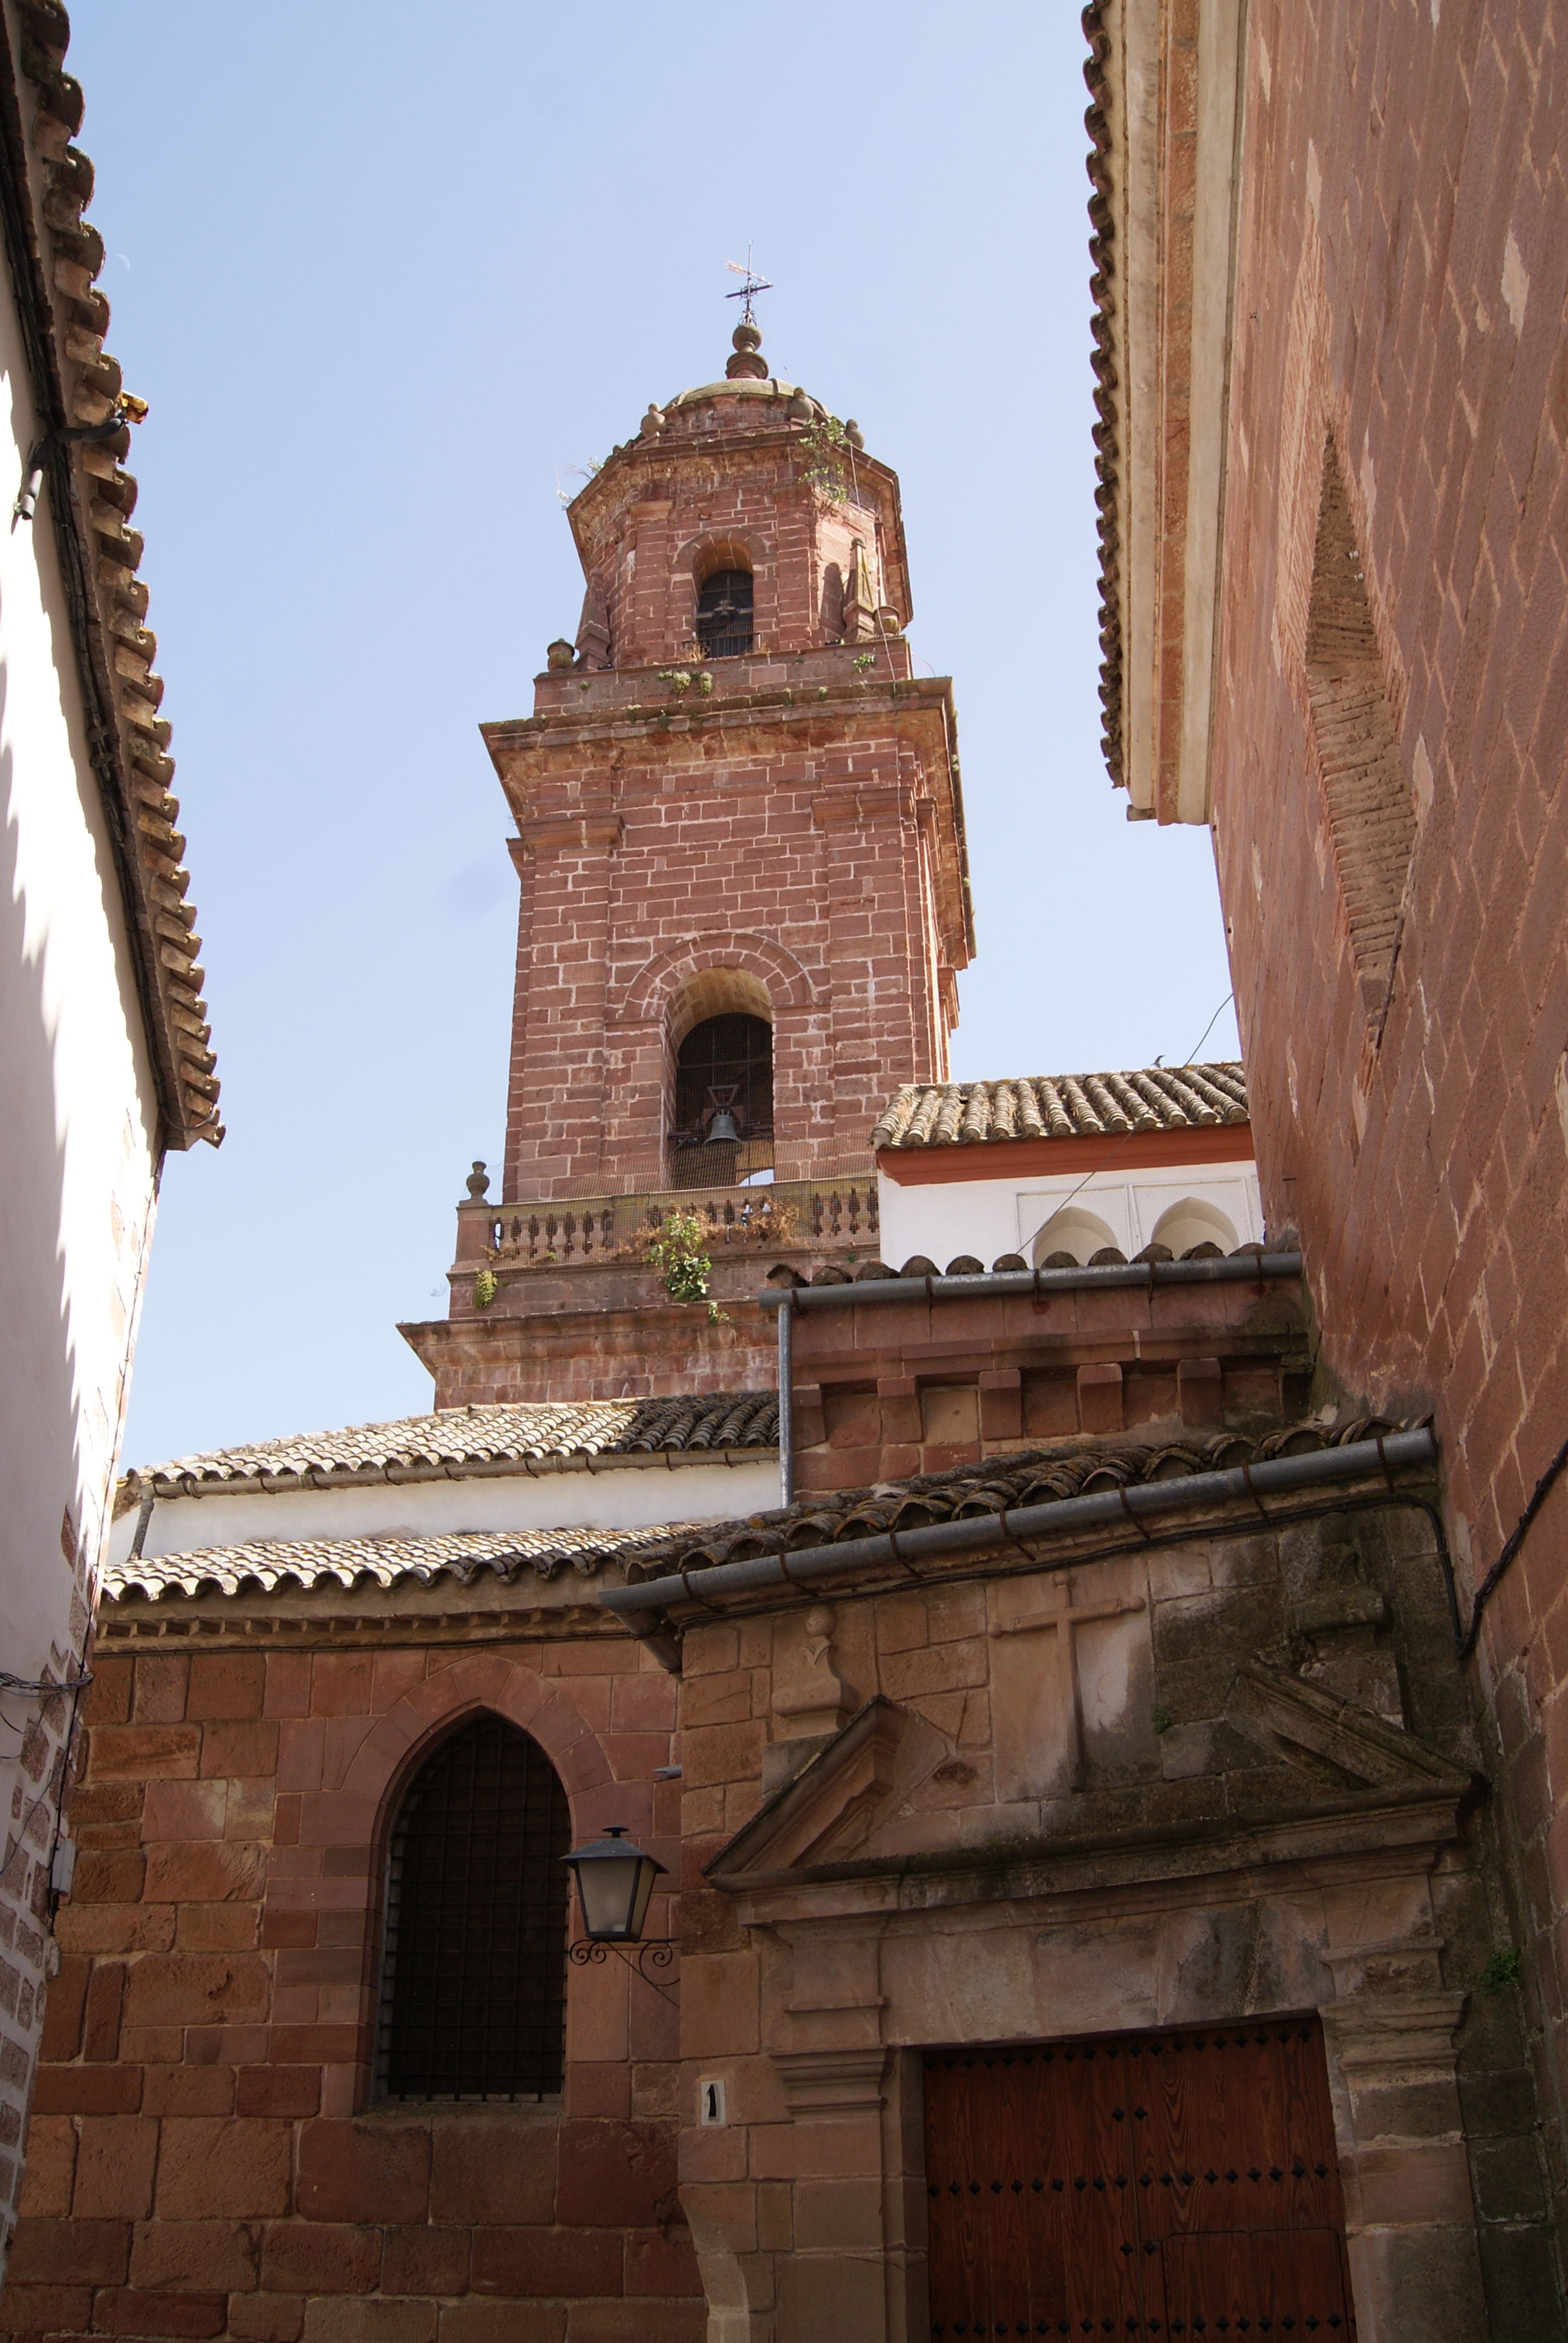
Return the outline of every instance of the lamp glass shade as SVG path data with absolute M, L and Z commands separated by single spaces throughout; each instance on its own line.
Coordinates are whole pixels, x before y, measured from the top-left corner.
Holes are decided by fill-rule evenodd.
M 572 1852 L 564 1859 L 575 1872 L 585 1934 L 591 1941 L 636 1942 L 640 1936 L 655 1879 L 666 1868 L 627 1838 L 623 1828 L 610 1825 L 606 1836 Z

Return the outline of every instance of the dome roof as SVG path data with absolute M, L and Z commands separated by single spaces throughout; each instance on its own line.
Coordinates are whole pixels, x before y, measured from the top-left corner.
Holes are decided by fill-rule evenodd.
M 792 419 L 808 422 L 825 419 L 829 411 L 799 386 L 770 376 L 760 352 L 760 332 L 753 321 L 746 319 L 733 332 L 734 355 L 728 361 L 725 378 L 683 390 L 665 405 L 664 413 L 690 408 L 721 397 L 789 401 Z

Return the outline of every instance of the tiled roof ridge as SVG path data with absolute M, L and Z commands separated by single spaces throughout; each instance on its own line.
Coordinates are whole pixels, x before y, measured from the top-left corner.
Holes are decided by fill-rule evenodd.
M 145 624 L 148 592 L 137 579 L 144 538 L 129 524 L 138 484 L 123 468 L 130 436 L 125 421 L 111 437 L 87 445 L 45 444 L 44 498 L 60 551 L 86 710 L 89 749 L 105 803 L 138 967 L 166 1144 L 183 1150 L 200 1138 L 216 1146 L 224 1136 L 196 925 L 168 751 L 170 727 L 159 712 L 165 686 L 154 669 L 157 640 Z M 10 253 L 40 431 L 101 426 L 124 414 L 121 368 L 103 347 L 111 309 L 95 283 L 106 256 L 102 236 L 82 216 L 95 185 L 91 160 L 71 143 L 84 116 L 81 85 L 62 68 L 72 29 L 62 0 L 20 0 L 20 82 L 6 55 L 7 98 L 20 99 L 25 81 L 34 104 L 25 132 L 25 105 L 0 104 L 1 166 L 14 176 L 31 249 Z M 44 180 L 42 203 L 35 201 L 27 147 Z
M 427 1585 L 447 1577 L 467 1586 L 486 1573 L 507 1584 L 526 1569 L 547 1583 L 568 1564 L 582 1578 L 591 1577 L 628 1548 L 646 1543 L 646 1533 L 559 1528 L 540 1531 L 448 1533 L 419 1536 L 393 1533 L 351 1539 L 259 1540 L 153 1558 L 132 1557 L 106 1570 L 103 1593 L 109 1602 L 140 1594 L 152 1602 L 177 1595 L 270 1594 L 293 1586 L 307 1592 L 329 1583 L 349 1591 L 368 1582 L 385 1589 L 413 1578 Z
M 914 1528 L 970 1514 L 989 1513 L 1145 1482 L 1226 1470 L 1279 1456 L 1315 1453 L 1386 1435 L 1408 1426 L 1375 1416 L 1327 1424 L 1313 1419 L 1256 1435 L 1230 1431 L 1152 1443 L 1095 1443 L 1081 1438 L 1036 1450 L 1006 1453 L 936 1473 L 852 1491 L 810 1493 L 786 1508 L 732 1522 L 642 1536 L 626 1556 L 628 1578 L 636 1582 L 738 1561 Z
M 884 1109 L 871 1134 L 872 1151 L 1028 1139 L 1121 1135 L 1136 1131 L 1241 1124 L 1251 1120 L 1244 1073 L 1241 1061 L 1217 1062 L 1070 1075 L 1014 1077 L 979 1081 L 904 1085 Z
M 777 1393 L 744 1391 L 608 1401 L 487 1403 L 196 1453 L 124 1474 L 116 1508 L 121 1513 L 146 1495 L 201 1494 L 241 1484 L 298 1487 L 456 1466 L 516 1463 L 555 1457 L 714 1453 L 735 1448 L 770 1450 L 778 1444 Z
M 1082 68 L 1091 101 L 1084 116 L 1091 146 L 1086 160 L 1092 190 L 1088 207 L 1091 232 L 1090 238 L 1093 399 L 1098 417 L 1091 434 L 1096 452 L 1101 665 L 1099 689 L 1102 709 L 1102 746 L 1110 776 L 1117 787 L 1125 784 L 1122 735 L 1122 647 L 1119 600 L 1120 537 L 1117 498 L 1119 458 L 1114 283 L 1116 273 L 1110 162 L 1111 133 L 1107 109 L 1109 86 L 1106 67 L 1111 44 L 1103 25 L 1100 0 L 1090 0 L 1082 13 L 1082 29 L 1091 52 Z

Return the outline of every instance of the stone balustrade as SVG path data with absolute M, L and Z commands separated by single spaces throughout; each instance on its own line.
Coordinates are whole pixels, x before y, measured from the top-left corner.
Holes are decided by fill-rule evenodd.
M 513 1266 L 640 1262 L 651 1238 L 672 1213 L 692 1213 L 702 1224 L 705 1243 L 715 1257 L 739 1252 L 875 1251 L 879 1228 L 876 1172 L 865 1172 L 759 1187 L 717 1186 L 461 1208 L 460 1218 L 466 1224 L 459 1258 Z

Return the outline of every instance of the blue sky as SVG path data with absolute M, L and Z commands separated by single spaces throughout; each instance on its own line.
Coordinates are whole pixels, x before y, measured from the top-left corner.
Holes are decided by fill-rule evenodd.
M 717 373 L 735 316 L 724 262 L 754 252 L 776 288 L 758 305 L 769 361 L 861 427 L 902 480 L 920 661 L 956 679 L 980 956 L 961 982 L 960 1077 L 1131 1065 L 1186 1057 L 1229 986 L 1207 834 L 1127 824 L 1099 751 L 1081 30 L 1066 0 L 956 9 L 927 1 L 682 15 L 609 0 L 594 11 L 473 0 L 458 12 L 353 0 L 243 9 L 206 0 L 75 0 L 71 65 L 85 85 L 115 352 L 152 412 L 133 447 L 150 585 L 229 1130 L 224 1150 L 169 1161 L 135 1381 L 126 1461 L 426 1407 L 431 1388 L 394 1322 L 437 1312 L 468 1161 L 499 1157 L 516 912 L 504 806 L 476 727 L 528 711 L 546 642 L 574 630 L 581 588 L 558 497 L 658 399 Z M 1227 1011 L 1204 1054 L 1235 1051 Z

